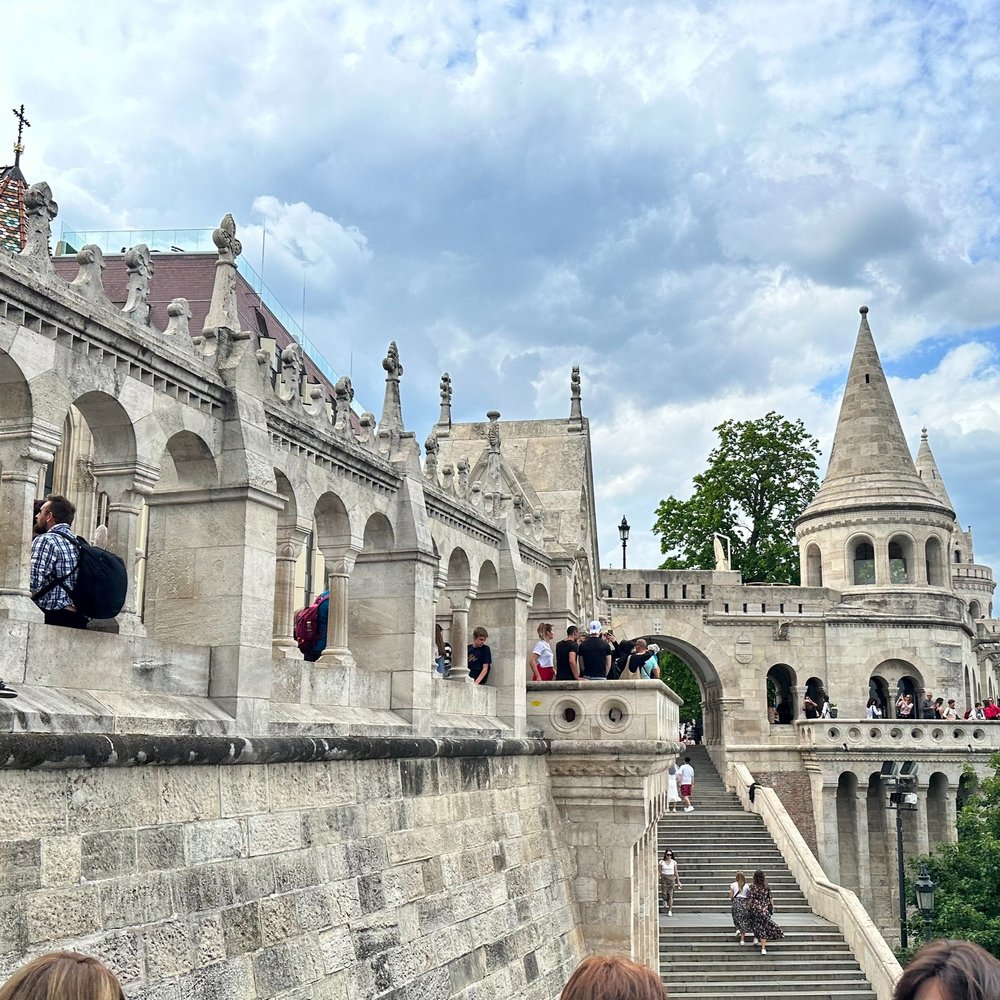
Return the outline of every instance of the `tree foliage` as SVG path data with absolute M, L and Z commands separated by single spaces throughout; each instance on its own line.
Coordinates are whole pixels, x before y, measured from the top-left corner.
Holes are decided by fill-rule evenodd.
M 701 720 L 702 716 L 700 688 L 690 667 L 678 656 L 662 648 L 658 655 L 661 680 L 683 699 L 684 704 L 680 706 L 679 717 L 681 722 Z
M 799 583 L 799 561 L 792 523 L 818 491 L 818 441 L 807 432 L 801 420 L 790 421 L 773 411 L 753 421 L 726 420 L 714 429 L 720 440 L 708 457 L 706 470 L 693 477 L 694 491 L 687 501 L 671 496 L 658 504 L 653 532 L 660 535 L 661 551 L 667 556 L 661 568 L 715 568 L 713 533 L 720 533 L 731 538 L 731 568 L 740 570 L 746 581 Z
M 911 873 L 916 874 L 921 863 L 925 863 L 935 884 L 935 916 L 928 926 L 916 912 L 908 924 L 917 942 L 939 938 L 967 939 L 979 944 L 1000 959 L 1000 754 L 993 754 L 990 764 L 995 773 L 979 782 L 958 814 L 958 843 L 941 844 L 928 856 L 915 858 L 910 863 Z M 914 900 L 914 881 L 908 880 L 908 899 Z M 972 768 L 966 767 L 966 774 L 973 775 Z

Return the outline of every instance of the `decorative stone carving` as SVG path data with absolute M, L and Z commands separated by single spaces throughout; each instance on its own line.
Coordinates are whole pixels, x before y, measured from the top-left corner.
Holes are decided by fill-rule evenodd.
M 426 478 L 432 482 L 437 483 L 438 478 L 437 471 L 437 458 L 440 447 L 438 443 L 436 434 L 433 430 L 426 440 L 424 446 L 425 452 L 424 473 Z
M 300 400 L 301 384 L 305 368 L 301 353 L 301 349 L 297 343 L 292 343 L 282 351 L 280 356 L 281 366 L 280 382 L 277 395 L 285 402 L 290 402 L 296 399 Z
M 350 378 L 342 375 L 338 380 L 334 388 L 336 404 L 334 430 L 342 434 L 351 434 L 350 412 L 355 393 Z
M 439 386 L 440 390 L 440 407 L 439 424 L 451 428 L 451 421 L 452 380 L 449 373 L 445 371 L 442 375 Z
M 456 486 L 458 495 L 464 498 L 468 495 L 468 484 L 470 469 L 470 462 L 467 456 L 463 456 L 457 463 L 457 482 Z
M 744 664 L 751 662 L 753 654 L 753 647 L 752 640 L 749 634 L 742 633 L 737 636 L 735 643 L 735 657 L 738 662 Z
M 452 463 L 446 463 L 442 469 L 442 487 L 448 492 L 455 495 L 454 475 L 455 471 Z
M 25 245 L 19 255 L 40 269 L 50 272 L 53 270 L 49 251 L 49 244 L 51 232 L 51 220 L 58 215 L 58 205 L 53 198 L 50 186 L 45 182 L 39 182 L 30 186 L 24 196 L 26 219 L 26 236 Z
M 112 306 L 103 286 L 102 274 L 105 264 L 102 250 L 98 246 L 91 244 L 83 247 L 76 255 L 76 260 L 79 266 L 79 272 L 76 278 L 71 282 L 70 286 L 88 301 L 103 306 Z
M 140 244 L 126 251 L 124 260 L 128 273 L 127 299 L 121 313 L 143 326 L 149 326 L 150 308 L 148 302 L 150 281 L 154 270 L 154 266 L 148 245 Z
M 376 434 L 376 421 L 373 413 L 366 411 L 360 416 L 359 421 L 360 427 L 358 437 L 358 443 L 364 448 L 368 450 L 374 450 L 377 441 Z
M 774 637 L 776 641 L 789 641 L 789 630 L 792 623 L 790 619 L 781 619 L 775 624 L 774 631 Z
M 573 366 L 571 374 L 571 401 L 570 414 L 569 418 L 572 429 L 582 429 L 581 379 L 579 366 Z
M 236 288 L 236 270 L 235 259 L 242 251 L 242 245 L 236 237 L 236 227 L 232 214 L 227 214 L 213 232 L 212 239 L 219 252 L 211 302 L 205 321 L 201 345 L 205 354 L 211 356 L 221 352 L 225 356 L 231 347 L 219 345 L 220 336 L 234 339 L 246 339 L 238 336 L 239 328 Z M 221 333 L 229 330 L 228 335 Z
M 500 461 L 501 439 L 501 433 L 499 423 L 500 411 L 492 410 L 487 412 L 489 423 L 486 429 L 487 448 L 486 463 L 486 486 L 498 490 L 501 483 L 501 465 Z
M 190 341 L 189 324 L 192 314 L 188 300 L 182 297 L 172 299 L 167 308 L 168 322 L 164 334 L 178 339 L 183 338 L 181 342 L 185 347 L 189 345 Z
M 419 447 L 414 433 L 405 430 L 402 417 L 399 385 L 403 370 L 395 342 L 391 342 L 382 365 L 387 374 L 382 416 L 378 427 L 378 449 L 392 462 L 405 464 L 413 474 L 420 475 Z

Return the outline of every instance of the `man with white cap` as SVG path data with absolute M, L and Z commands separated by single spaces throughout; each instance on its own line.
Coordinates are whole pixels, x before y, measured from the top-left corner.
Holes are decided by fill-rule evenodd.
M 580 680 L 602 680 L 607 678 L 611 663 L 611 650 L 609 645 L 601 635 L 602 627 L 600 621 L 594 620 L 589 623 L 588 630 L 588 636 L 579 644 L 577 658 L 580 669 Z

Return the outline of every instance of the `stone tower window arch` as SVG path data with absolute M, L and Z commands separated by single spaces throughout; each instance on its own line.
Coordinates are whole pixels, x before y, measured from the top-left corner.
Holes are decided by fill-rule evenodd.
M 823 584 L 823 578 L 822 555 L 819 547 L 816 543 L 812 543 L 807 547 L 806 558 L 806 580 L 807 586 L 814 587 L 821 587 Z
M 925 556 L 927 583 L 931 586 L 941 587 L 945 585 L 944 546 L 937 536 L 931 535 L 925 542 Z
M 889 571 L 889 579 L 891 584 L 904 584 L 914 582 L 913 542 L 910 537 L 902 534 L 897 534 L 890 539 L 887 548 Z
M 791 724 L 797 715 L 796 696 L 796 676 L 794 670 L 786 664 L 775 664 L 767 672 L 765 685 L 767 705 L 776 709 L 776 723 L 781 724 Z
M 866 536 L 859 536 L 851 541 L 849 545 L 850 559 L 853 571 L 852 579 L 855 585 L 872 585 L 876 583 L 875 570 L 875 552 L 872 540 Z

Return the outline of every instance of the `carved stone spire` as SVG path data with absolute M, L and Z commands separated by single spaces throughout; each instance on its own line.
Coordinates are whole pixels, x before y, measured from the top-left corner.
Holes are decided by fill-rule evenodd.
M 19 256 L 35 265 L 40 270 L 54 272 L 49 252 L 51 221 L 58 215 L 58 205 L 53 198 L 50 186 L 45 182 L 39 182 L 29 187 L 25 196 L 26 228 L 25 244 Z
M 917 472 L 921 479 L 949 508 L 954 509 L 953 505 L 928 442 L 928 435 L 927 428 L 923 427 L 921 431 L 921 442 L 919 446 L 915 464 Z
M 439 386 L 440 390 L 440 412 L 438 424 L 442 426 L 450 429 L 452 421 L 451 414 L 452 386 L 452 381 L 449 373 L 445 371 L 442 375 Z
M 104 290 L 102 275 L 105 265 L 102 250 L 96 245 L 85 245 L 77 254 L 76 259 L 80 269 L 77 276 L 69 285 L 89 302 L 106 306 L 113 305 Z
M 143 326 L 149 325 L 150 309 L 148 300 L 151 278 L 155 267 L 147 244 L 140 244 L 129 249 L 123 257 L 128 273 L 127 298 L 121 313 Z
M 334 388 L 336 409 L 335 413 L 334 430 L 342 434 L 353 436 L 350 418 L 350 410 L 355 394 L 351 380 L 348 376 L 340 376 Z
M 581 395 L 581 385 L 580 370 L 579 366 L 573 366 L 571 374 L 571 403 L 569 420 L 570 424 L 570 430 L 575 431 L 581 431 L 583 426 Z
M 910 453 L 867 320 L 868 306 L 862 306 L 859 332 L 848 376 L 827 472 L 819 491 L 799 518 L 799 522 L 837 511 L 855 511 L 890 505 L 897 507 L 915 507 L 953 515 L 953 511 L 920 479 Z
M 425 441 L 424 449 L 425 453 L 424 470 L 425 477 L 433 483 L 437 483 L 438 479 L 438 454 L 440 447 L 435 433 L 432 429 L 432 431 Z
M 235 334 L 239 331 L 236 289 L 237 270 L 235 260 L 242 252 L 242 245 L 236 237 L 236 227 L 232 214 L 227 214 L 212 235 L 213 241 L 219 252 L 211 302 L 204 324 L 203 332 L 209 349 L 206 353 L 215 353 L 209 343 L 210 338 L 217 338 L 220 330 L 228 330 Z

